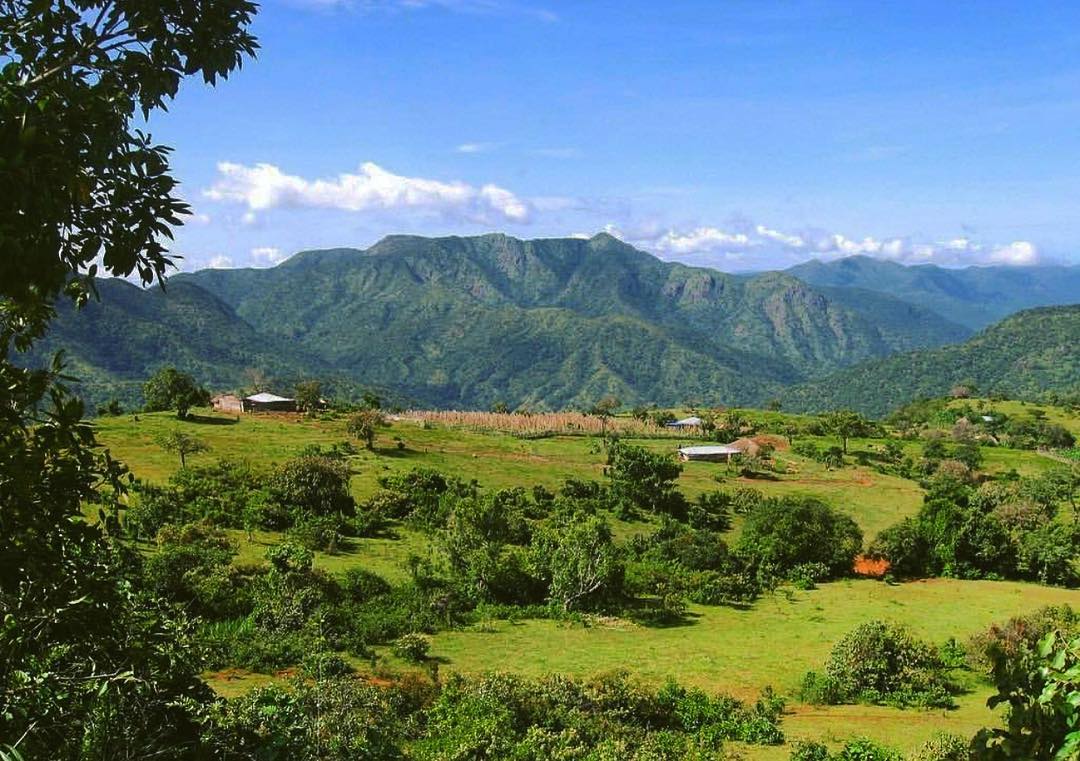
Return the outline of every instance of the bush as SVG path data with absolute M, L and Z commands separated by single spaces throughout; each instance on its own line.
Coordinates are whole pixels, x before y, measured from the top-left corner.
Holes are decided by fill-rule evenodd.
M 304 456 L 287 461 L 274 472 L 270 481 L 271 491 L 275 499 L 292 513 L 294 524 L 310 517 L 327 516 L 352 516 L 355 512 L 355 504 L 349 492 L 349 473 L 347 465 L 340 460 L 323 456 Z
M 365 569 L 351 566 L 339 579 L 339 584 L 343 593 L 347 599 L 355 603 L 366 603 L 376 598 L 390 593 L 392 588 L 386 580 L 374 573 Z
M 969 741 L 957 735 L 944 732 L 939 732 L 915 751 L 910 757 L 910 761 L 967 761 L 969 757 Z
M 811 563 L 824 565 L 829 578 L 852 573 L 855 556 L 862 550 L 862 532 L 851 518 L 834 510 L 821 501 L 810 498 L 787 497 L 780 499 L 765 500 L 748 514 L 736 551 L 759 570 L 785 575 L 799 566 Z
M 340 656 L 336 653 L 324 650 L 315 650 L 305 655 L 301 663 L 304 672 L 312 678 L 323 679 L 353 673 L 353 668 Z
M 426 659 L 430 646 L 430 641 L 426 636 L 416 633 L 408 633 L 395 640 L 392 646 L 392 652 L 398 657 L 411 662 L 418 663 Z
M 904 627 L 879 621 L 872 621 L 858 627 L 843 637 L 831 650 L 824 677 L 809 675 L 804 681 L 805 699 L 834 704 L 864 702 L 899 706 L 950 707 L 954 704 L 950 694 L 956 689 L 946 678 L 946 667 L 937 651 L 931 646 L 916 640 Z
M 609 449 L 606 473 L 609 479 L 612 497 L 621 515 L 629 516 L 640 510 L 645 513 L 669 515 L 682 520 L 686 517 L 687 507 L 686 500 L 676 489 L 676 482 L 683 468 L 671 456 L 652 452 L 642 447 L 623 444 L 616 444 Z

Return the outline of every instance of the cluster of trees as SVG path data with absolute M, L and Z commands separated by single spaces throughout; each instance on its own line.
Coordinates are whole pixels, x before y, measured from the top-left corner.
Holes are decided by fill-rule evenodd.
M 1080 471 L 1074 466 L 1057 468 L 1039 476 L 976 483 L 970 468 L 961 462 L 945 460 L 925 482 L 927 493 L 919 513 L 883 531 L 872 544 L 871 553 L 889 560 L 892 574 L 902 577 L 949 575 L 961 578 L 1001 578 L 1028 579 L 1044 583 L 1072 586 L 1080 582 L 1074 561 L 1080 548 L 1080 532 L 1075 521 L 1076 496 L 1080 485 Z
M 717 759 L 726 757 L 725 743 L 730 740 L 761 745 L 783 742 L 780 720 L 783 702 L 767 691 L 751 705 L 724 695 L 713 696 L 669 682 L 657 690 L 617 673 L 582 681 L 556 676 L 530 680 L 502 673 L 470 678 L 456 675 L 439 684 L 418 678 L 400 680 L 381 688 L 342 676 L 257 689 L 244 697 L 216 706 L 207 718 L 206 745 L 219 756 L 237 759 L 289 758 L 298 761 L 342 761 L 359 758 L 440 760 L 476 758 L 536 761 L 557 758 Z

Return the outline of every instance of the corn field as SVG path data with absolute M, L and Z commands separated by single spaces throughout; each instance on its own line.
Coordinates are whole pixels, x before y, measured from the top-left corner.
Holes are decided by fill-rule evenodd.
M 397 419 L 477 431 L 506 433 L 524 438 L 539 438 L 556 435 L 600 435 L 604 433 L 626 437 L 645 437 L 686 438 L 700 435 L 700 431 L 675 430 L 660 426 L 651 421 L 643 421 L 630 417 L 610 417 L 606 419 L 578 412 L 506 413 L 475 411 L 429 410 L 410 410 L 397 415 Z

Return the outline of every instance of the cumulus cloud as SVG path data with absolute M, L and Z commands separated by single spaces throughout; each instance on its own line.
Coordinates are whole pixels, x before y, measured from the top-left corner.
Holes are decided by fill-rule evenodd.
M 287 255 L 283 254 L 279 248 L 270 246 L 254 247 L 250 252 L 253 260 L 257 265 L 273 266 L 280 263 L 286 259 Z
M 853 238 L 843 234 L 810 230 L 789 232 L 757 224 L 742 223 L 727 229 L 711 226 L 679 228 L 642 227 L 624 232 L 614 225 L 607 225 L 608 232 L 665 258 L 693 257 L 697 256 L 720 261 L 738 261 L 752 265 L 755 257 L 765 266 L 778 257 L 794 262 L 814 257 L 826 260 L 861 255 L 908 264 L 930 263 L 947 266 L 990 265 L 1032 265 L 1040 262 L 1040 254 L 1035 244 L 1027 240 L 996 245 L 982 243 L 963 237 L 940 241 L 920 241 L 905 237 L 877 238 L 873 237 Z
M 355 173 L 343 173 L 332 179 L 309 179 L 286 173 L 273 164 L 261 163 L 251 166 L 230 162 L 222 162 L 218 164 L 218 180 L 203 193 L 211 200 L 244 203 L 251 214 L 279 208 L 314 208 L 361 212 L 380 210 L 410 210 L 480 223 L 527 223 L 532 215 L 531 204 L 508 190 L 493 184 L 475 186 L 459 181 L 448 182 L 432 179 L 397 175 L 371 162 L 364 162 Z
M 233 261 L 230 257 L 222 255 L 218 255 L 211 258 L 207 266 L 212 269 L 225 269 L 233 267 Z

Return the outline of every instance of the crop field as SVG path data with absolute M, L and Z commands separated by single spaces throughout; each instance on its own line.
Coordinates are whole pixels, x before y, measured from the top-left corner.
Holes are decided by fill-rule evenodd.
M 442 670 L 475 673 L 499 669 L 532 675 L 554 672 L 583 676 L 623 668 L 653 683 L 670 677 L 704 688 L 752 698 L 766 684 L 791 697 L 808 669 L 819 669 L 833 644 L 856 625 L 873 618 L 903 622 L 917 635 L 940 646 L 952 637 L 961 643 L 992 624 L 1052 603 L 1080 606 L 1080 591 L 1009 582 L 940 579 L 899 584 L 847 579 L 802 592 L 783 587 L 744 609 L 692 605 L 684 623 L 668 626 L 643 626 L 619 619 L 595 619 L 586 624 L 539 620 L 494 620 L 433 636 L 431 654 Z M 485 489 L 542 484 L 553 489 L 566 479 L 603 479 L 606 452 L 597 437 L 574 431 L 528 438 L 473 420 L 409 414 L 379 430 L 373 450 L 350 456 L 351 491 L 360 500 L 375 492 L 378 476 L 424 466 L 476 481 Z M 194 421 L 180 421 L 168 412 L 98 419 L 99 439 L 140 478 L 163 483 L 180 463 L 154 443 L 159 436 L 177 428 L 199 436 L 211 447 L 208 452 L 190 458 L 193 464 L 234 457 L 268 469 L 312 445 L 327 446 L 347 440 L 344 418 L 307 419 L 295 416 L 220 416 L 205 412 Z M 691 497 L 711 490 L 750 486 L 768 495 L 814 495 L 855 518 L 868 542 L 882 529 L 918 511 L 924 493 L 916 482 L 855 465 L 832 470 L 781 445 L 774 455 L 778 472 L 748 480 L 723 463 L 685 462 L 678 488 Z M 966 689 L 952 710 L 901 710 L 877 706 L 808 706 L 791 700 L 783 725 L 789 739 L 809 738 L 831 741 L 860 734 L 909 750 L 941 728 L 966 735 L 995 721 L 985 702 L 992 689 L 979 675 L 963 670 L 956 677 Z M 351 540 L 338 554 L 316 553 L 316 565 L 334 574 L 360 566 L 396 582 L 406 578 L 405 562 L 411 553 L 423 554 L 428 539 L 421 533 L 398 525 L 387 538 Z M 983 447 L 985 471 L 1036 473 L 1054 463 L 1037 452 Z M 278 533 L 257 530 L 251 537 L 234 530 L 239 562 L 263 562 L 266 549 L 282 539 Z M 231 670 L 206 677 L 220 693 L 232 696 L 275 677 Z M 661 436 L 624 439 L 656 451 L 670 452 L 693 436 L 672 437 L 666 430 Z M 747 758 L 786 758 L 791 746 L 775 748 L 745 747 Z M 649 523 L 612 522 L 617 537 L 650 531 Z M 885 442 L 872 439 L 850 439 L 850 453 L 879 451 Z M 392 665 L 409 668 L 381 647 L 378 652 Z M 917 455 L 919 442 L 901 442 L 905 454 Z M 823 447 L 840 443 L 826 437 L 808 437 Z

